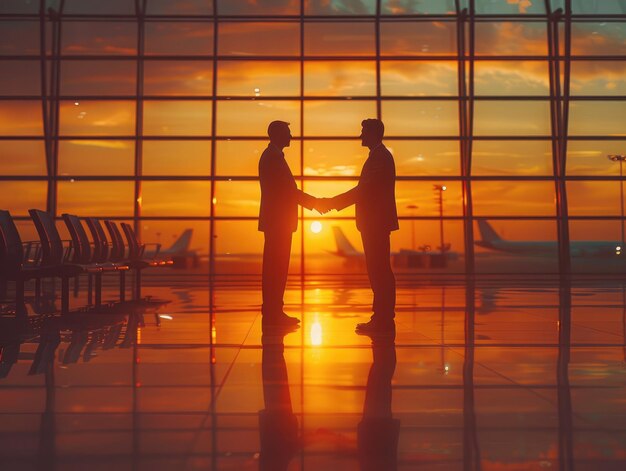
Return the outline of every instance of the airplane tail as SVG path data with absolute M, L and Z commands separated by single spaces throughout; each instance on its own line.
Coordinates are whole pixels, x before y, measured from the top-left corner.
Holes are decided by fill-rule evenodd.
M 172 246 L 167 249 L 162 251 L 162 253 L 174 254 L 187 252 L 189 248 L 193 232 L 193 229 L 189 228 L 184 231 L 179 237 L 172 245 Z
M 478 219 L 477 221 L 479 229 L 481 236 L 482 242 L 492 242 L 502 240 L 501 238 L 492 226 L 484 219 Z
M 360 253 L 353 247 L 339 226 L 334 226 L 332 227 L 337 249 L 337 254 L 344 256 L 356 255 Z

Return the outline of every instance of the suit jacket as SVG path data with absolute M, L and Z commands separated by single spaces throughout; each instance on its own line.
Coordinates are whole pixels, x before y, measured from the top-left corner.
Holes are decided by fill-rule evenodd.
M 395 167 L 393 156 L 382 143 L 377 147 L 371 150 L 367 159 L 363 166 L 359 180 L 358 185 L 352 189 L 333 198 L 336 210 L 340 210 L 355 203 L 357 229 L 361 232 L 389 232 L 399 229 L 395 197 Z
M 296 232 L 298 223 L 298 204 L 310 209 L 314 206 L 315 198 L 298 189 L 294 178 L 281 150 L 277 147 L 270 143 L 261 156 L 259 163 L 259 175 L 261 190 L 261 197 L 258 230 L 264 232 Z

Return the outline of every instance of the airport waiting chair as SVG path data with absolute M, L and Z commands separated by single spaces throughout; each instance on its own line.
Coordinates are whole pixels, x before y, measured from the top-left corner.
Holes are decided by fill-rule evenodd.
M 58 270 L 54 264 L 42 264 L 43 253 L 40 242 L 22 242 L 21 238 L 10 212 L 5 210 L 0 210 L 0 280 L 15 282 L 15 310 L 17 316 L 26 316 L 25 297 L 25 282 L 38 279 L 57 276 Z
M 72 242 L 73 249 L 71 257 L 71 262 L 86 267 L 92 266 L 101 269 L 93 273 L 88 271 L 89 281 L 88 287 L 89 293 L 89 303 L 91 303 L 92 282 L 92 278 L 95 278 L 95 306 L 100 308 L 102 301 L 101 297 L 102 289 L 102 275 L 106 272 L 120 272 L 120 300 L 125 301 L 125 283 L 124 273 L 130 268 L 126 264 L 112 262 L 103 258 L 100 252 L 102 249 L 102 244 L 100 240 L 94 239 L 93 247 L 89 238 L 79 217 L 77 216 L 65 213 L 62 217 L 69 231 Z
M 102 272 L 102 268 L 96 265 L 90 264 L 80 264 L 75 262 L 72 254 L 73 248 L 72 244 L 65 246 L 60 236 L 55 223 L 54 218 L 50 213 L 32 208 L 29 213 L 33 221 L 40 239 L 41 247 L 41 266 L 51 271 L 52 276 L 61 278 L 61 313 L 64 315 L 69 313 L 69 279 L 76 277 L 84 273 L 98 274 Z

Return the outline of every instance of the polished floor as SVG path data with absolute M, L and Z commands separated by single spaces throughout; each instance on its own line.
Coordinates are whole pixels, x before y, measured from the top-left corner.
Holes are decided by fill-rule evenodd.
M 287 334 L 261 332 L 259 282 L 235 277 L 210 285 L 204 278 L 167 276 L 147 277 L 144 290 L 154 302 L 114 309 L 105 313 L 84 313 L 62 320 L 33 314 L 42 306 L 29 305 L 32 319 L 27 327 L 5 316 L 0 334 L 0 470 L 385 470 L 533 470 L 626 470 L 626 290 L 619 281 L 585 280 L 562 285 L 553 279 L 483 280 L 470 284 L 457 280 L 399 279 L 396 339 L 356 336 L 353 326 L 369 317 L 370 292 L 361 279 L 291 280 L 286 297 L 286 311 L 302 318 L 302 328 Z M 104 298 L 114 298 L 114 286 L 110 286 Z M 170 300 L 162 306 L 154 298 Z M 80 307 L 83 297 L 71 301 Z

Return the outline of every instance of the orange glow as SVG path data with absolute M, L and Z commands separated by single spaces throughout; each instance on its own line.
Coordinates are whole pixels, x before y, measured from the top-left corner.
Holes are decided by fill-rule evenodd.
M 322 231 L 323 227 L 321 222 L 317 221 L 313 221 L 310 226 L 310 229 L 314 234 L 318 234 Z

